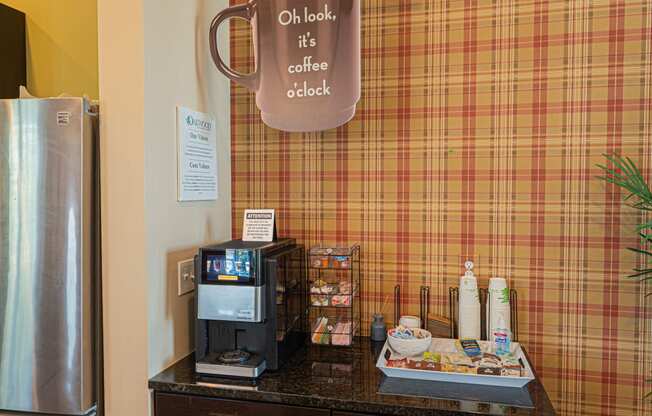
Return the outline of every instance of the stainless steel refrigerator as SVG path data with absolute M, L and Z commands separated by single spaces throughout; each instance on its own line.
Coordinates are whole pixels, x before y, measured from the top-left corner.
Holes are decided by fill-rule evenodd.
M 93 413 L 101 390 L 101 292 L 99 266 L 99 221 L 96 117 L 86 100 L 78 98 L 0 100 L 0 415 L 4 411 L 74 415 Z

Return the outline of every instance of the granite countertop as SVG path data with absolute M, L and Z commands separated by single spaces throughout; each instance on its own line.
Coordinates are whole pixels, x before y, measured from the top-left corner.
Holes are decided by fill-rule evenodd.
M 523 388 L 490 387 L 387 378 L 375 366 L 376 358 L 382 349 L 383 343 L 373 343 L 367 338 L 360 338 L 356 347 L 347 349 L 315 347 L 308 347 L 300 351 L 278 372 L 266 372 L 255 382 L 199 377 L 194 371 L 194 357 L 190 355 L 148 381 L 150 389 L 159 392 L 187 394 L 219 398 L 274 403 L 385 415 L 453 415 L 475 413 L 483 414 L 538 415 L 551 415 L 556 413 L 538 377 Z

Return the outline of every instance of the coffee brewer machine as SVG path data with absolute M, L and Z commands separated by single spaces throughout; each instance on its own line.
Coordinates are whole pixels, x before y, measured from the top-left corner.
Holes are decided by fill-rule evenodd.
M 201 248 L 195 259 L 195 273 L 197 284 L 196 319 L 196 373 L 209 376 L 257 378 L 266 370 L 277 370 L 304 342 L 306 332 L 304 327 L 306 306 L 303 291 L 305 268 L 305 254 L 303 246 L 297 245 L 294 239 L 283 239 L 273 242 L 246 242 L 236 240 L 222 244 Z

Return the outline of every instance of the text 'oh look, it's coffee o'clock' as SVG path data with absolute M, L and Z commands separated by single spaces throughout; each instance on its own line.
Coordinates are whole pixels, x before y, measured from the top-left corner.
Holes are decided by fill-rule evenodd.
M 225 9 L 216 16 L 211 26 L 210 40 L 212 57 L 218 69 L 231 80 L 255 92 L 257 105 L 264 123 L 276 129 L 292 132 L 320 131 L 338 127 L 350 121 L 354 116 L 361 92 L 360 5 L 360 0 L 314 0 L 307 6 L 305 0 L 251 0 L 249 3 Z M 233 70 L 222 61 L 217 48 L 218 26 L 232 16 L 252 21 L 255 46 L 255 72 L 243 75 Z

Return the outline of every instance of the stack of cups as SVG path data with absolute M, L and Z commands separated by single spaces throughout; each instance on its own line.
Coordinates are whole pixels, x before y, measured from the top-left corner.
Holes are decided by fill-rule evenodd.
M 510 314 L 509 291 L 505 278 L 495 277 L 490 279 L 489 284 L 486 315 L 487 317 L 487 336 L 489 341 L 495 341 L 494 333 L 499 329 L 511 329 Z M 499 328 L 503 323 L 506 328 Z
M 458 309 L 459 335 L 459 339 L 480 339 L 481 335 L 480 312 L 480 306 L 477 280 L 472 271 L 473 265 L 472 261 L 465 264 L 467 270 L 465 275 L 461 277 L 459 288 L 459 311 Z

